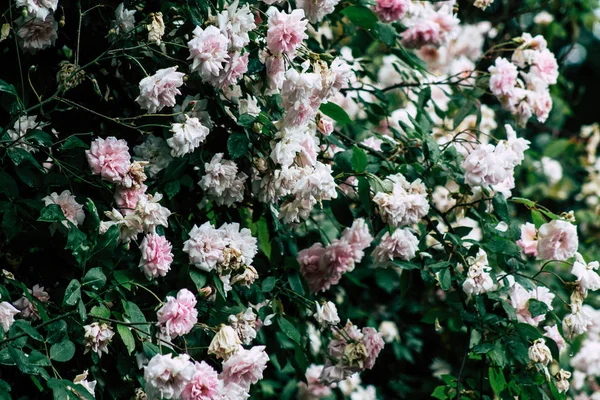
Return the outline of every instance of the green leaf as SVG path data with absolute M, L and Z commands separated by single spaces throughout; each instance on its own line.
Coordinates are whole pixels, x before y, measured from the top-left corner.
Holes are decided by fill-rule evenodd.
M 44 341 L 43 337 L 28 321 L 22 320 L 16 320 L 11 327 L 9 333 L 9 337 L 13 337 L 22 333 L 24 333 L 35 340 L 40 341 Z
M 233 159 L 239 158 L 247 154 L 249 149 L 249 143 L 248 139 L 246 135 L 242 133 L 234 133 L 228 138 L 227 145 L 228 151 L 230 155 Z
M 119 235 L 119 228 L 117 225 L 113 225 L 104 233 L 99 236 L 97 243 L 93 251 L 95 255 L 103 251 L 109 251 L 113 250 L 116 246 L 118 241 Z
M 3 92 L 11 94 L 15 96 L 17 96 L 17 93 L 15 87 L 11 84 L 8 83 L 3 80 L 0 80 L 0 92 Z
M 341 125 L 345 125 L 351 123 L 352 121 L 346 112 L 346 111 L 336 104 L 331 102 L 323 103 L 320 107 L 320 111 L 334 120 Z
M 352 162 L 353 168 L 355 172 L 359 173 L 363 172 L 367 168 L 368 162 L 367 156 L 364 150 L 356 146 L 354 146 L 352 150 L 353 153 L 352 158 Z
M 344 9 L 341 13 L 345 16 L 354 24 L 360 27 L 367 29 L 374 29 L 377 25 L 378 19 L 371 9 L 363 6 L 351 6 Z
M 492 200 L 492 204 L 495 211 L 502 221 L 509 222 L 510 218 L 510 214 L 509 213 L 505 196 L 501 193 L 497 193 Z
M 105 318 L 110 318 L 111 313 L 109 309 L 103 305 L 99 305 L 92 307 L 92 308 L 89 313 L 90 316 L 95 316 Z
M 67 150 L 81 148 L 87 149 L 90 147 L 89 146 L 76 136 L 69 136 L 62 145 L 60 149 L 63 150 Z
M 448 399 L 448 395 L 446 394 L 447 388 L 446 386 L 437 386 L 434 391 L 431 395 L 431 397 L 437 399 L 442 400 L 446 400 Z
M 63 305 L 75 306 L 81 297 L 81 286 L 79 282 L 75 279 L 73 279 L 66 288 L 64 297 L 63 301 Z
M 61 342 L 53 344 L 50 348 L 49 354 L 51 359 L 60 362 L 66 362 L 72 359 L 75 353 L 75 345 L 68 339 Z
M 489 378 L 490 384 L 496 395 L 500 395 L 508 386 L 502 369 L 501 368 L 489 367 Z
M 343 226 L 351 226 L 353 222 L 354 217 L 350 208 L 350 202 L 344 196 L 338 195 L 338 197 L 330 201 L 331 210 L 336 220 Z
M 284 334 L 288 337 L 293 341 L 299 344 L 301 340 L 301 336 L 299 332 L 295 326 L 281 315 L 277 320 L 279 326 Z
M 257 118 L 249 114 L 241 114 L 237 120 L 238 125 L 244 127 L 248 128 L 252 126 L 252 125 L 256 119 Z
M 82 285 L 91 287 L 95 291 L 96 291 L 103 287 L 106 283 L 107 278 L 100 267 L 96 267 L 89 270 L 84 277 L 82 281 Z
M 135 323 L 138 328 L 150 334 L 150 328 L 149 324 L 146 325 L 138 323 L 147 321 L 143 313 L 140 309 L 135 303 L 129 301 L 125 303 L 125 310 L 130 322 Z
M 363 208 L 364 208 L 367 213 L 370 213 L 372 209 L 371 195 L 370 190 L 370 185 L 368 179 L 361 175 L 358 179 L 358 193 L 359 199 Z
M 515 327 L 520 336 L 526 340 L 531 341 L 542 337 L 542 336 L 538 329 L 528 324 L 524 323 L 516 323 Z
M 117 326 L 117 330 L 128 351 L 128 354 L 132 354 L 135 349 L 135 340 L 130 328 L 126 326 L 119 324 Z
M 545 315 L 549 310 L 549 309 L 546 303 L 537 300 L 533 298 L 529 300 L 528 305 L 529 310 L 533 318 L 541 315 Z
M 377 25 L 377 31 L 382 41 L 388 46 L 393 46 L 395 43 L 398 35 L 396 29 L 392 26 L 394 25 L 378 22 Z
M 207 279 L 207 275 L 201 272 L 196 269 L 190 269 L 189 271 L 189 275 L 196 287 L 199 292 L 205 286 Z
M 291 289 L 295 292 L 301 295 L 305 294 L 304 286 L 303 286 L 301 278 L 300 278 L 299 274 L 295 273 L 288 276 L 288 282 Z
M 171 199 L 180 192 L 181 186 L 181 182 L 178 180 L 174 180 L 176 181 L 169 182 L 165 184 L 164 189 L 165 194 L 167 195 L 169 199 Z
M 539 229 L 545 222 L 546 224 L 546 220 L 540 212 L 536 210 L 531 210 L 531 215 L 533 224 L 535 225 L 536 229 Z
M 5 195 L 10 198 L 18 197 L 19 193 L 18 187 L 12 176 L 7 173 L 3 171 L 0 171 L 0 186 L 2 190 L 0 193 Z
M 270 292 L 275 288 L 277 280 L 277 278 L 273 276 L 268 276 L 270 277 L 265 278 L 262 283 L 262 292 L 266 293 Z
M 56 343 L 62 341 L 66 337 L 67 333 L 67 323 L 63 320 L 59 320 L 52 323 L 46 327 L 47 332 L 46 339 L 47 343 Z
M 38 221 L 43 222 L 58 222 L 62 221 L 66 219 L 62 210 L 59 205 L 55 204 L 50 204 L 43 208 L 40 213 L 40 218 L 39 216 Z
M 9 241 L 10 240 L 17 236 L 21 229 L 21 223 L 18 216 L 17 210 L 14 207 L 9 210 L 5 212 L 3 217 L 1 226 L 4 233 Z
M 446 268 L 446 269 L 441 270 L 439 274 L 439 279 L 441 288 L 446 291 L 450 289 L 452 281 L 452 278 L 450 268 Z

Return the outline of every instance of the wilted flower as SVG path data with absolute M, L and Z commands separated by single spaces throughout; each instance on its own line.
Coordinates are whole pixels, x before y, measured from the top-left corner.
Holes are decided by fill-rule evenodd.
M 108 344 L 111 342 L 114 332 L 109 324 L 96 322 L 84 326 L 84 331 L 85 353 L 89 352 L 90 350 L 97 353 L 100 358 L 103 352 L 108 354 Z

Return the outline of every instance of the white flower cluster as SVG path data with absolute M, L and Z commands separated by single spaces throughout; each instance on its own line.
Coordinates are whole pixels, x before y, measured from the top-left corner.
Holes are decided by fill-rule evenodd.
M 379 213 L 383 221 L 392 226 L 398 228 L 403 226 L 417 223 L 422 218 L 428 214 L 430 207 L 427 198 L 427 189 L 423 183 L 418 179 L 410 183 L 406 179 L 402 174 L 397 174 L 386 177 L 393 184 L 391 193 L 381 192 L 376 193 L 372 200 L 378 207 Z

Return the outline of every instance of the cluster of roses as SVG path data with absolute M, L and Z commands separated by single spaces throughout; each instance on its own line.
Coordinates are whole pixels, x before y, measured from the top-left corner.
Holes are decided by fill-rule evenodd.
M 199 227 L 195 225 L 189 233 L 189 238 L 184 244 L 183 250 L 189 255 L 190 263 L 202 270 L 209 272 L 215 270 L 222 282 L 226 293 L 232 289 L 232 285 L 239 283 L 248 287 L 259 277 L 256 269 L 251 265 L 254 257 L 258 251 L 256 238 L 252 236 L 248 228 L 240 228 L 238 223 L 226 223 L 216 230 L 208 221 Z
M 504 108 L 515 115 L 520 125 L 524 126 L 534 114 L 540 122 L 545 122 L 552 108 L 552 100 L 548 86 L 556 84 L 558 76 L 558 64 L 554 55 L 547 47 L 546 40 L 540 35 L 533 37 L 525 32 L 521 37 L 513 40 L 519 46 L 513 53 L 511 61 L 501 57 L 496 59 L 495 64 L 489 68 L 490 75 L 489 84 L 490 90 L 501 102 Z

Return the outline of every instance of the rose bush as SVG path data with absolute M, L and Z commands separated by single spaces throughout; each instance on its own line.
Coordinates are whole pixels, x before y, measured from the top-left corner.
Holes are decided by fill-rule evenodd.
M 596 399 L 600 394 L 600 315 L 598 262 L 600 166 L 597 150 L 600 128 L 589 108 L 598 77 L 594 53 L 598 46 L 600 8 L 593 0 L 553 1 L 494 0 L 417 2 L 405 0 L 169 1 L 10 0 L 1 10 L 0 117 L 0 262 L 0 398 L 237 400 L 242 399 L 359 399 L 434 398 Z

